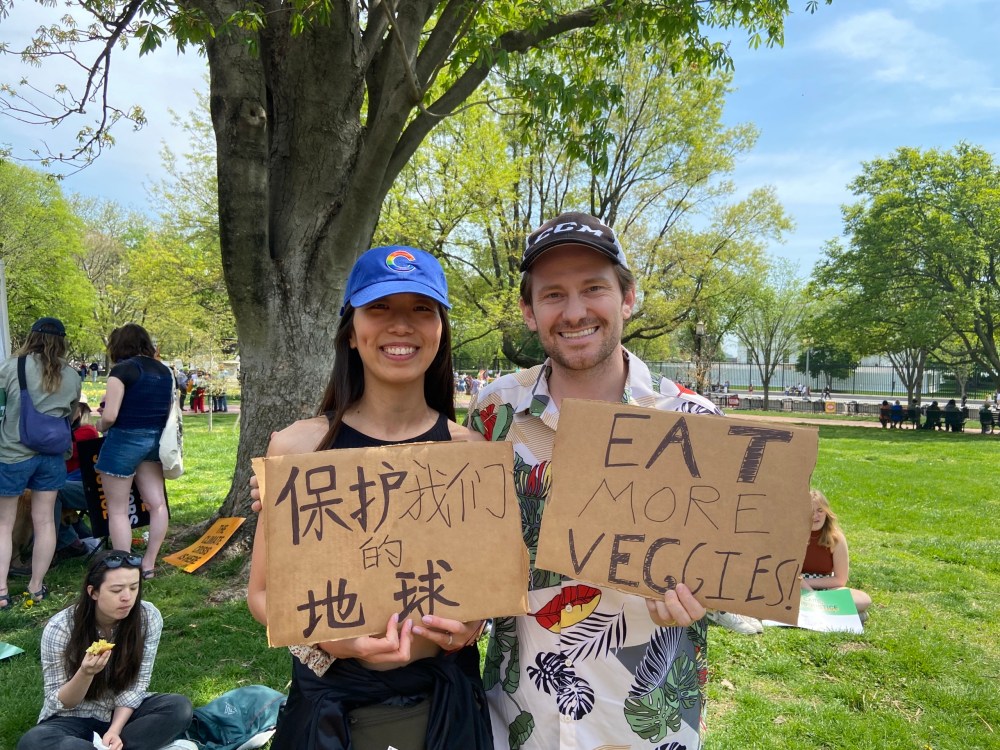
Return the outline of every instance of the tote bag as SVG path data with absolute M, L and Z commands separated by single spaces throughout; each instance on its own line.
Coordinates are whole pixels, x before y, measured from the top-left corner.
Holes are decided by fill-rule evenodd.
M 30 396 L 26 382 L 25 365 L 25 357 L 19 357 L 17 364 L 20 396 L 19 437 L 22 444 L 29 449 L 43 455 L 61 455 L 70 451 L 72 446 L 72 433 L 69 418 L 52 416 L 37 411 Z
M 171 388 L 171 404 L 166 424 L 161 434 L 159 445 L 159 455 L 162 466 L 164 477 L 168 479 L 176 479 L 183 475 L 183 432 L 182 417 L 175 390 Z

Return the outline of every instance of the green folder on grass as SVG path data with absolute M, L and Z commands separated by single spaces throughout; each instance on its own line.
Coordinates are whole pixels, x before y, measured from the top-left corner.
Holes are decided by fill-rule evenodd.
M 23 649 L 0 641 L 0 661 L 19 654 L 24 653 Z

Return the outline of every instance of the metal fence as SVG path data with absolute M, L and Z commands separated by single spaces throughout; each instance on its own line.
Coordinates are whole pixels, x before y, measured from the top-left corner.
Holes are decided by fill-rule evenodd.
M 839 395 L 867 395 L 893 399 L 906 397 L 907 393 L 894 369 L 888 365 L 862 365 L 849 370 L 848 377 L 833 378 L 831 386 L 832 392 Z M 744 395 L 752 383 L 756 396 L 763 390 L 763 382 L 755 364 L 728 361 L 719 361 L 704 364 L 707 382 L 719 392 L 729 383 L 729 392 L 738 391 Z M 796 395 L 798 386 L 808 386 L 813 397 L 819 395 L 827 385 L 827 377 L 810 378 L 793 363 L 779 364 L 771 380 L 769 395 L 773 398 Z M 957 382 L 944 368 L 930 367 L 925 372 L 920 392 L 923 397 L 940 398 L 961 398 L 962 392 Z M 696 381 L 696 364 L 691 361 L 646 362 L 653 374 L 662 376 L 693 388 Z M 518 369 L 505 358 L 495 357 L 488 361 L 465 358 L 455 358 L 454 368 L 462 373 L 476 375 L 481 369 L 493 376 Z M 982 375 L 968 379 L 965 392 L 970 401 L 981 400 L 993 396 L 995 385 L 988 376 Z
M 833 394 L 877 396 L 890 399 L 906 397 L 907 393 L 893 367 L 889 365 L 862 365 L 849 370 L 848 377 L 832 378 L 831 389 Z M 730 391 L 746 392 L 752 383 L 756 395 L 763 389 L 763 383 L 756 365 L 751 363 L 714 362 L 703 366 L 709 386 L 706 390 L 722 391 L 728 381 Z M 800 388 L 808 387 L 813 396 L 820 395 L 828 383 L 826 376 L 810 377 L 797 368 L 793 362 L 778 365 L 771 379 L 769 395 L 773 397 L 794 396 Z M 962 392 L 957 381 L 944 369 L 932 367 L 925 370 L 920 392 L 923 397 L 942 398 L 961 398 Z M 692 361 L 648 363 L 651 371 L 690 386 L 694 386 L 696 367 Z M 977 378 L 970 378 L 966 384 L 965 394 L 970 400 L 990 398 L 996 390 L 991 378 L 984 375 Z

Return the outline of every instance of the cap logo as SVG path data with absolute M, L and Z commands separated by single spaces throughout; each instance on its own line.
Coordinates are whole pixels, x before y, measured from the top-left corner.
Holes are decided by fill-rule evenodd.
M 593 234 L 600 238 L 604 236 L 602 231 L 577 222 L 566 222 L 555 225 L 539 235 L 535 240 L 533 245 L 552 235 L 567 232 L 576 231 Z
M 393 271 L 402 272 L 408 272 L 417 269 L 414 264 L 415 256 L 409 252 L 402 250 L 398 250 L 389 254 L 386 258 L 385 262 L 387 267 Z

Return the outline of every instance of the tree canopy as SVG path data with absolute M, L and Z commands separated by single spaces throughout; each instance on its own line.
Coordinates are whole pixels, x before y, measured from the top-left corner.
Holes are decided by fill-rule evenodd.
M 94 301 L 94 292 L 75 262 L 83 255 L 82 225 L 57 184 L 37 171 L 8 162 L 0 162 L 0 257 L 4 261 L 8 283 L 8 305 L 11 334 L 15 345 L 26 336 L 33 321 L 42 316 L 57 316 L 62 319 L 71 337 L 77 336 L 88 323 L 90 308 Z
M 835 290 L 841 299 L 837 313 L 842 321 L 851 320 L 853 331 L 862 332 L 869 342 L 858 341 L 860 351 L 893 353 L 909 350 L 944 354 L 946 349 L 980 370 L 996 378 L 1000 372 L 998 349 L 1000 294 L 997 275 L 1000 264 L 1000 170 L 992 155 L 979 147 L 961 143 L 951 150 L 901 148 L 889 157 L 866 162 L 851 187 L 858 200 L 843 210 L 848 245 L 829 243 L 824 261 L 817 268 L 815 279 L 821 290 Z
M 622 107 L 621 92 L 608 79 L 626 45 L 648 43 L 676 47 L 672 74 L 687 66 L 706 72 L 731 65 L 725 42 L 711 39 L 709 28 L 743 28 L 751 45 L 781 43 L 788 0 L 677 0 L 671 3 L 610 0 L 595 3 L 441 0 L 266 2 L 248 5 L 234 0 L 188 0 L 183 3 L 79 0 L 71 5 L 90 19 L 78 26 L 70 20 L 42 32 L 26 54 L 38 63 L 55 54 L 79 60 L 87 78 L 81 88 L 65 91 L 56 103 L 70 102 L 62 112 L 46 114 L 25 99 L 31 90 L 7 86 L 7 113 L 48 122 L 95 102 L 98 120 L 82 128 L 76 158 L 90 158 L 107 143 L 107 127 L 116 119 L 138 119 L 142 114 L 111 106 L 105 99 L 111 59 L 121 43 L 138 38 L 144 51 L 151 51 L 172 37 L 178 46 L 203 45 L 210 66 L 210 104 L 217 149 L 220 244 L 224 276 L 240 342 L 244 418 L 234 486 L 222 510 L 231 515 L 246 510 L 250 457 L 262 454 L 271 432 L 314 410 L 329 372 L 339 301 L 348 268 L 372 240 L 386 194 L 426 137 L 448 117 L 471 105 L 498 106 L 479 87 L 495 74 L 524 106 L 512 115 L 589 135 L 566 141 L 578 157 L 599 141 L 607 106 Z M 577 65 L 559 64 L 570 52 Z M 13 0 L 0 0 L 0 9 L 9 10 Z M 817 0 L 808 0 L 803 7 L 815 11 Z

